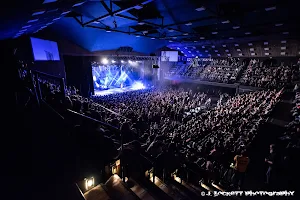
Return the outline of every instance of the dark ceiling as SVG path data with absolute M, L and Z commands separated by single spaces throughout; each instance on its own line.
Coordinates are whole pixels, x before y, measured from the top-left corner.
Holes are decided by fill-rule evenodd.
M 202 45 L 223 44 L 230 44 L 238 41 L 242 43 L 270 40 L 298 40 L 300 36 L 300 29 L 297 23 L 300 14 L 294 1 L 288 0 L 254 0 L 250 1 L 224 0 L 142 0 L 106 1 L 92 0 L 73 6 L 79 1 L 65 0 L 44 4 L 43 1 L 35 0 L 30 4 L 23 2 L 18 9 L 14 8 L 11 12 L 1 13 L 10 17 L 1 24 L 1 39 L 20 36 L 27 33 L 32 33 L 43 29 L 49 26 L 63 36 L 91 51 L 115 49 L 121 46 L 131 46 L 136 50 L 147 53 L 163 46 L 175 47 L 190 46 L 196 46 L 196 49 L 201 50 Z M 38 15 L 32 15 L 38 10 L 46 12 Z M 38 19 L 38 21 L 28 23 L 31 19 Z M 23 31 L 29 23 L 30 27 Z

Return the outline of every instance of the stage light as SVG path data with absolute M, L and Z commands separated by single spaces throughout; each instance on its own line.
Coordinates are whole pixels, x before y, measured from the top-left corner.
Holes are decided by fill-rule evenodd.
M 112 60 L 112 63 L 116 63 L 116 61 L 114 60 Z
M 121 59 L 121 63 L 124 63 L 123 59 L 122 61 Z
M 132 61 L 130 60 L 127 61 L 129 62 L 127 63 L 132 64 Z
M 93 81 L 96 81 L 97 80 L 95 75 L 94 77 L 93 75 Z
M 103 58 L 101 62 L 103 63 L 101 64 L 108 64 L 109 61 L 105 58 Z
M 94 187 L 94 184 L 95 182 L 93 177 L 89 178 L 85 178 L 85 184 L 86 190 L 88 190 Z

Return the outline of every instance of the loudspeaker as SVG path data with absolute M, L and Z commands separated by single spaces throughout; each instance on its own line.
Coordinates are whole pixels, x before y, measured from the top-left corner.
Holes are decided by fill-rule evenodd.
M 158 68 L 160 67 L 156 64 L 154 64 L 153 63 L 152 68 Z

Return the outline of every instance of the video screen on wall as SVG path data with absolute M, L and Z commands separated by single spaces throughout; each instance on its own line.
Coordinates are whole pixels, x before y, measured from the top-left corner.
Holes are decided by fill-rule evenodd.
M 37 61 L 59 61 L 60 59 L 57 42 L 46 40 L 30 37 L 33 52 L 34 60 Z
M 161 54 L 161 61 L 177 62 L 178 62 L 178 51 L 162 51 Z

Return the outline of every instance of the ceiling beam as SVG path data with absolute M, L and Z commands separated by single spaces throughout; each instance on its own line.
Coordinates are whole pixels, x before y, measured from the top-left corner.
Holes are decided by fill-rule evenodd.
M 115 29 L 109 29 L 102 27 L 100 27 L 92 25 L 86 25 L 86 27 L 98 29 L 107 31 L 108 30 L 111 32 L 115 32 L 127 34 L 130 34 L 130 32 L 123 31 Z
M 155 0 L 148 0 L 146 1 L 145 1 L 141 3 L 137 4 L 133 4 L 133 5 L 126 8 L 121 8 L 117 10 L 112 12 L 99 17 L 95 18 L 92 20 L 88 21 L 84 23 L 83 22 L 83 26 L 85 26 L 93 22 L 103 20 L 115 15 L 130 11 L 130 10 L 134 9 L 137 5 L 145 5 Z
M 112 10 L 108 7 L 104 1 L 100 1 L 100 2 L 102 5 L 111 16 L 113 15 L 112 12 Z M 110 2 L 111 2 L 111 1 L 110 0 Z
M 165 25 L 164 28 L 170 27 L 173 26 L 181 25 L 189 23 L 192 23 L 204 21 L 218 18 L 215 16 L 209 16 L 207 17 L 206 17 L 195 19 L 184 21 L 177 23 Z
M 178 22 L 175 17 L 171 10 L 170 9 L 168 5 L 165 1 L 166 0 L 161 0 L 162 4 L 163 4 L 167 11 L 167 12 L 171 18 L 173 22 L 177 24 L 178 23 Z M 177 29 L 180 30 L 180 28 L 181 30 L 180 25 L 177 25 Z
M 139 23 L 143 23 L 147 25 L 149 25 L 154 27 L 156 27 L 150 30 L 157 30 L 159 28 L 163 28 L 163 24 L 159 24 L 148 22 L 147 21 L 141 20 L 131 17 L 126 16 L 121 14 L 118 14 L 114 16 L 122 18 L 125 19 L 127 19 L 138 22 Z M 174 29 L 172 30 L 180 32 L 183 33 L 187 33 L 185 32 L 184 32 L 178 29 Z M 133 31 L 135 32 L 131 32 L 134 33 L 138 33 L 142 31 Z M 148 31 L 150 31 L 149 29 Z
M 92 25 L 87 25 L 86 27 L 97 29 L 101 30 L 105 30 L 105 31 L 109 30 L 110 32 L 114 32 L 126 34 L 131 35 L 143 37 L 150 38 L 161 39 L 158 37 L 150 36 L 139 34 L 133 34 L 129 31 L 123 31 L 115 29 L 109 29 L 102 27 L 100 27 Z
M 169 24 L 164 26 L 160 26 L 160 28 L 168 28 L 173 30 L 184 34 L 184 33 L 193 34 L 199 34 L 197 33 L 192 33 L 179 30 L 174 28 L 170 28 L 170 27 L 179 25 L 186 24 L 190 22 L 199 22 L 213 19 L 217 19 L 216 18 L 215 16 L 210 16 L 208 17 L 207 17 L 195 19 L 190 20 L 177 23 Z M 150 31 L 155 30 L 158 28 L 154 28 L 147 30 L 142 30 L 145 31 Z M 134 31 L 136 32 L 131 32 L 134 33 L 138 33 L 143 31 Z M 147 22 L 144 23 L 147 24 Z

